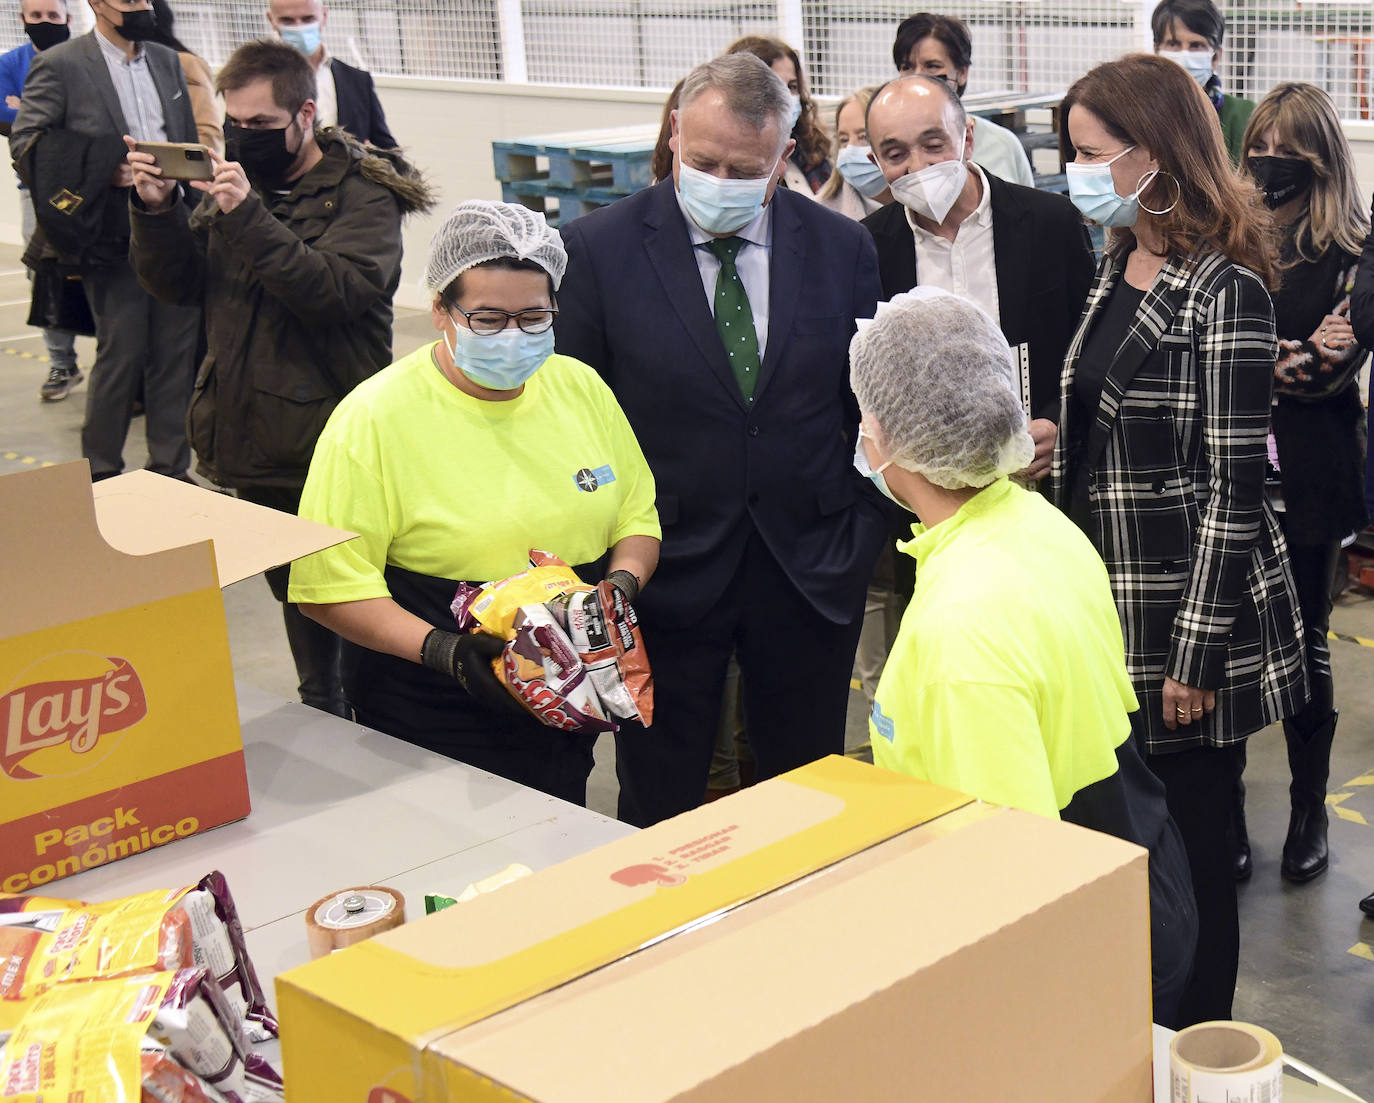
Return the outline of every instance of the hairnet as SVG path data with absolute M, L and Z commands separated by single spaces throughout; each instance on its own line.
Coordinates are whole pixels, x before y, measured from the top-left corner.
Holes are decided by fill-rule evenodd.
M 930 483 L 946 488 L 981 487 L 1027 466 L 1034 455 L 1007 342 L 993 318 L 973 303 L 940 289 L 918 288 L 879 305 L 873 321 L 861 320 L 850 347 L 851 385 L 863 413 L 880 428 L 883 450 L 896 466 L 922 474 Z
M 543 215 L 520 205 L 483 200 L 468 200 L 454 208 L 431 240 L 424 284 L 433 293 L 440 293 L 462 272 L 483 262 L 504 258 L 529 260 L 539 264 L 550 276 L 556 290 L 559 286 L 567 264 L 567 255 L 559 234 L 547 224 Z

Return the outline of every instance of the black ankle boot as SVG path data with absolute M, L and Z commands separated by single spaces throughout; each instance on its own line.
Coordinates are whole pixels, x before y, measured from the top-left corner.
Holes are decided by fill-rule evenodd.
M 1245 786 L 1243 781 L 1238 780 L 1236 786 L 1236 799 L 1233 823 L 1236 841 L 1234 875 L 1236 882 L 1244 882 L 1250 879 L 1252 872 L 1252 859 L 1247 827 L 1245 808 Z
M 1285 720 L 1284 727 L 1292 780 L 1290 787 L 1291 811 L 1289 830 L 1283 849 L 1281 875 L 1290 882 L 1305 883 L 1323 873 L 1328 868 L 1328 848 L 1327 841 L 1328 819 L 1325 803 L 1330 751 L 1338 714 L 1334 711 L 1314 727 L 1306 730 L 1295 721 Z

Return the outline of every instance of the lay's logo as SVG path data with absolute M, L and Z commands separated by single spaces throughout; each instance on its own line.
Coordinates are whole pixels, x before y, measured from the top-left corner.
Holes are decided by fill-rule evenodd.
M 104 760 L 120 741 L 116 737 L 146 717 L 148 709 L 144 686 L 127 659 L 70 651 L 42 660 L 19 676 L 22 684 L 0 696 L 0 770 L 15 781 L 78 774 Z

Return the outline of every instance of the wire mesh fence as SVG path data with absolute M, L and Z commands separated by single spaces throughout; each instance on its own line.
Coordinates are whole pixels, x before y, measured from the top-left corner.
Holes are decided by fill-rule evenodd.
M 893 75 L 891 45 L 897 23 L 926 4 L 898 0 L 332 0 L 324 40 L 333 54 L 385 76 L 667 89 L 689 69 L 744 33 L 792 34 L 817 94 L 839 95 Z M 968 22 L 974 46 L 969 92 L 1050 94 L 1061 91 L 1092 65 L 1133 49 L 1150 48 L 1149 19 L 1155 0 L 951 0 L 927 6 Z M 1256 99 L 1280 80 L 1307 80 L 1326 88 L 1346 118 L 1371 118 L 1371 65 L 1374 61 L 1374 4 L 1369 0 L 1250 0 L 1223 5 L 1228 25 L 1221 72 L 1226 89 Z M 215 66 L 243 41 L 270 33 L 264 14 L 266 0 L 174 0 L 177 36 Z M 24 41 L 18 20 L 0 21 L 0 48 Z M 89 10 L 72 0 L 79 31 L 90 27 Z

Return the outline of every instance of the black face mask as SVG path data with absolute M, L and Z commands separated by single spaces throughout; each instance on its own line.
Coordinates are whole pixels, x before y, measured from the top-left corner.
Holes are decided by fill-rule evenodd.
M 227 122 L 224 126 L 226 159 L 240 163 L 251 182 L 261 190 L 279 190 L 284 187 L 286 175 L 297 160 L 299 149 L 293 151 L 288 148 L 286 136 L 294 122 L 281 129 L 249 129 Z
M 29 23 L 25 22 L 24 27 L 25 31 L 35 48 L 40 52 L 68 40 L 70 36 L 70 25 L 49 22 Z
M 126 41 L 141 42 L 153 39 L 157 30 L 155 15 L 151 9 L 122 12 L 122 23 L 115 28 Z
M 1248 158 L 1248 167 L 1264 194 L 1266 205 L 1271 209 L 1275 209 L 1310 190 L 1314 179 L 1314 169 L 1310 162 L 1301 158 L 1262 156 Z

